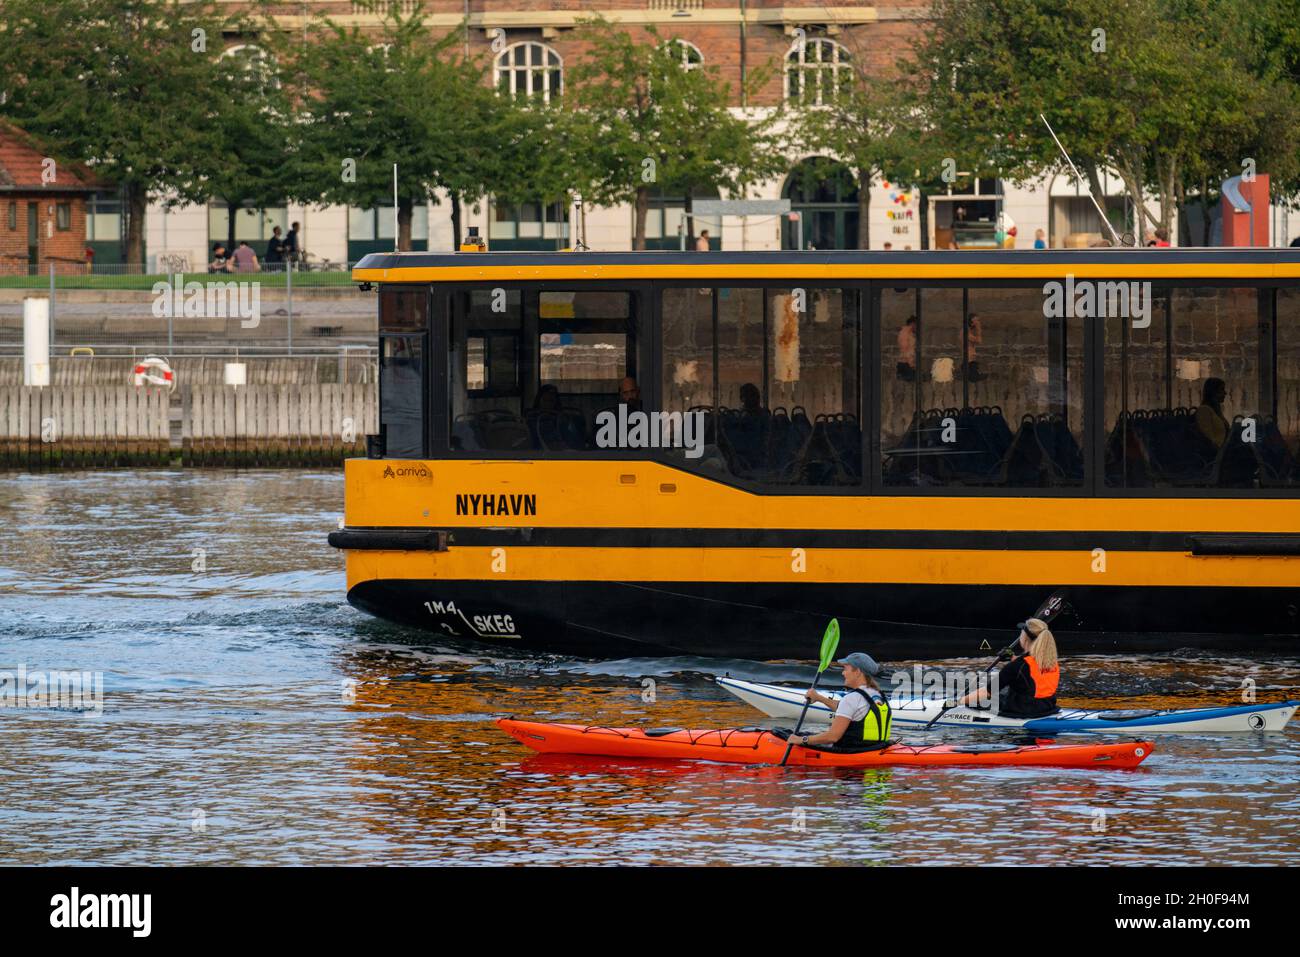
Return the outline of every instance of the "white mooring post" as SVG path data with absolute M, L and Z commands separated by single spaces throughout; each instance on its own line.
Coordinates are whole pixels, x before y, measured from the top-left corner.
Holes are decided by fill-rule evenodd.
M 52 351 L 54 344 L 54 320 L 56 312 L 56 294 L 55 263 L 49 263 L 49 305 L 48 312 L 49 342 Z
M 288 353 L 292 356 L 293 296 L 293 279 L 294 263 L 291 258 L 286 265 L 286 288 L 287 310 L 287 333 Z
M 50 386 L 50 303 L 47 298 L 31 297 L 24 300 L 23 308 L 24 374 L 24 386 Z

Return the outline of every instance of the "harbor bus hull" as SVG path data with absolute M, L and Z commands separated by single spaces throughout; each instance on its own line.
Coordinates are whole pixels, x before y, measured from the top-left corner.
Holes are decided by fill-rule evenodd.
M 975 509 L 970 499 L 758 495 L 651 461 L 410 461 L 353 459 L 347 462 L 345 527 L 330 538 L 347 553 L 348 601 L 369 614 L 449 638 L 582 656 L 692 655 L 755 658 L 803 657 L 829 617 L 838 617 L 845 633 L 886 657 L 978 656 L 1006 645 L 1008 634 L 1056 588 L 1068 588 L 1070 608 L 1055 627 L 1069 653 L 1129 653 L 1181 649 L 1300 651 L 1300 557 L 1293 554 L 1300 508 L 1288 502 L 1241 499 L 1202 500 L 1195 511 L 1174 500 L 982 498 Z M 469 494 L 522 514 L 464 515 Z M 686 528 L 683 514 L 700 523 Z

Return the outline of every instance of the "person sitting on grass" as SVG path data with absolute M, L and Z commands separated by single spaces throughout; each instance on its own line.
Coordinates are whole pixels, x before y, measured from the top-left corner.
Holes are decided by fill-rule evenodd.
M 245 240 L 240 240 L 237 248 L 233 254 L 234 271 L 242 273 L 253 272 L 259 272 L 261 268 L 257 256 Z
M 231 263 L 225 245 L 220 243 L 216 243 L 213 248 L 212 258 L 207 269 L 209 273 L 231 272 Z

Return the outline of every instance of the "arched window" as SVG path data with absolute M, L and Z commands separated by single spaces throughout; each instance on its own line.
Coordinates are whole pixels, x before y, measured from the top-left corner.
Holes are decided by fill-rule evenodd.
M 785 219 L 783 229 L 783 249 L 853 249 L 858 247 L 859 201 L 858 187 L 850 169 L 845 165 L 826 157 L 811 157 L 797 164 L 788 177 L 781 196 L 790 199 L 792 216 Z
M 376 61 L 383 64 L 386 72 L 396 72 L 398 67 L 393 64 L 393 54 L 394 44 L 390 43 L 380 43 L 367 47 L 367 53 L 371 55 Z
M 849 51 L 839 43 L 825 38 L 810 38 L 794 46 L 787 55 L 785 73 L 785 99 L 808 105 L 819 105 L 831 101 L 839 90 L 851 81 L 852 73 L 851 57 Z
M 494 80 L 498 91 L 514 96 L 540 96 L 545 102 L 562 94 L 562 62 L 558 54 L 550 47 L 541 43 L 529 41 L 516 43 L 509 46 L 498 55 L 494 63 Z
M 252 77 L 261 79 L 275 88 L 279 88 L 279 79 L 276 75 L 275 60 L 267 51 L 254 44 L 240 44 L 228 48 L 222 52 L 221 59 L 228 59 L 240 64 L 247 73 Z
M 662 47 L 663 51 L 681 62 L 683 68 L 688 71 L 700 68 L 703 63 L 703 56 L 698 47 L 687 41 L 678 38 L 674 38 L 665 42 Z

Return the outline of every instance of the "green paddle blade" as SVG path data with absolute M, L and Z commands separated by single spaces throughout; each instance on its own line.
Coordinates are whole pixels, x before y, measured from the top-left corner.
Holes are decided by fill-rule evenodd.
M 818 673 L 824 672 L 832 662 L 840 640 L 840 629 L 837 619 L 832 619 L 827 627 L 822 641 Z

